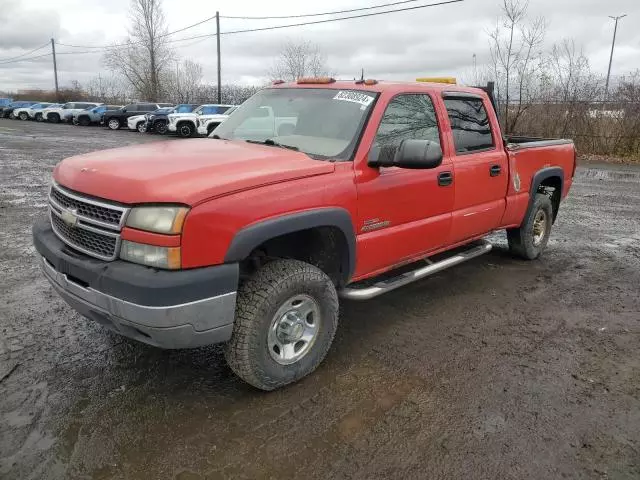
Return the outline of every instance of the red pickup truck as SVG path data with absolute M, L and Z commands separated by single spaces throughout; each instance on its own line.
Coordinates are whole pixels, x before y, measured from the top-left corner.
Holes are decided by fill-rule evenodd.
M 490 96 L 484 89 L 429 82 L 336 81 L 322 78 L 275 85 L 252 96 L 206 139 L 161 142 L 96 152 L 66 159 L 55 167 L 49 198 L 49 215 L 33 225 L 33 238 L 45 274 L 59 294 L 78 312 L 120 334 L 162 348 L 187 348 L 224 342 L 227 362 L 236 374 L 259 389 L 270 390 L 298 380 L 313 371 L 327 354 L 338 325 L 338 298 L 366 300 L 489 251 L 492 245 L 481 239 L 494 230 L 506 229 L 511 252 L 522 258 L 535 260 L 545 248 L 562 199 L 569 191 L 577 162 L 572 141 L 502 136 Z

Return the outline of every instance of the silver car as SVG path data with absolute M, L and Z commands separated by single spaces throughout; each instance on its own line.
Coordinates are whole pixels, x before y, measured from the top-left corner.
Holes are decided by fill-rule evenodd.
M 88 108 L 74 113 L 73 116 L 73 125 L 87 126 L 100 123 L 105 111 L 110 110 L 116 110 L 122 107 L 117 105 L 98 105 L 100 106 Z

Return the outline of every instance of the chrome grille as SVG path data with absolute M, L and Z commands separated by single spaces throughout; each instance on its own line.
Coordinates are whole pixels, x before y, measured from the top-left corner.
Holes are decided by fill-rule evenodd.
M 80 196 L 54 184 L 51 188 L 49 198 L 50 214 L 52 227 L 57 236 L 65 243 L 71 247 L 85 254 L 108 261 L 118 258 L 120 243 L 120 232 L 125 220 L 128 209 L 122 206 L 111 204 Z
M 84 199 L 55 185 L 51 187 L 50 195 L 52 203 L 56 203 L 61 207 L 75 210 L 78 215 L 104 223 L 119 228 L 125 211 L 123 208 L 115 206 L 111 207 L 89 199 Z
M 59 216 L 54 213 L 50 216 L 54 230 L 63 241 L 73 248 L 99 258 L 112 259 L 115 257 L 118 240 L 116 237 L 111 237 L 81 228 L 73 227 L 68 226 Z

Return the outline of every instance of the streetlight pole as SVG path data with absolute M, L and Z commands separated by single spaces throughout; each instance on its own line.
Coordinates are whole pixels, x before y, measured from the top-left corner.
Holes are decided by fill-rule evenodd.
M 618 16 L 608 16 L 615 21 L 614 31 L 612 43 L 609 63 L 605 89 L 605 100 L 608 99 L 609 84 L 613 57 L 617 31 L 618 21 L 623 18 L 627 16 L 626 14 Z

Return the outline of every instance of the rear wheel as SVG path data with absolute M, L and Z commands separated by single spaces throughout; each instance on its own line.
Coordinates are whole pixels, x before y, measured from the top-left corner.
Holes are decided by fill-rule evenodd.
M 39 112 L 40 113 L 36 113 L 35 118 L 35 119 L 37 122 L 41 122 L 44 121 L 43 114 Z
M 550 199 L 547 195 L 540 193 L 536 193 L 532 207 L 520 227 L 516 229 L 507 230 L 507 236 L 510 250 L 512 253 L 525 259 L 532 260 L 539 257 L 546 246 L 549 238 L 553 221 L 553 207 Z
M 187 138 L 192 136 L 194 132 L 194 128 L 192 124 L 189 122 L 183 122 L 177 126 L 177 132 L 179 136 L 183 138 Z
M 91 122 L 88 116 L 82 116 L 78 118 L 78 124 L 81 126 L 89 126 Z
M 21 112 L 19 115 L 19 119 L 23 121 L 29 120 L 28 119 L 28 114 L 25 112 Z
M 47 117 L 48 121 L 52 123 L 59 123 L 60 121 L 60 115 L 56 113 L 50 113 Z
M 154 123 L 154 131 L 159 134 L 162 135 L 166 134 L 167 130 L 168 130 L 167 123 L 166 121 L 158 121 Z
M 116 118 L 112 118 L 108 120 L 107 125 L 109 129 L 113 130 L 117 130 L 120 128 L 121 124 L 119 119 Z
M 146 131 L 146 123 L 143 121 L 139 122 L 138 122 L 136 126 L 137 131 L 141 133 L 145 133 Z
M 258 269 L 239 289 L 233 334 L 225 349 L 225 356 L 231 369 L 246 382 L 262 390 L 272 390 L 294 382 L 313 372 L 326 356 L 334 337 L 338 323 L 338 298 L 334 285 L 326 274 L 314 266 L 297 260 L 275 260 Z

